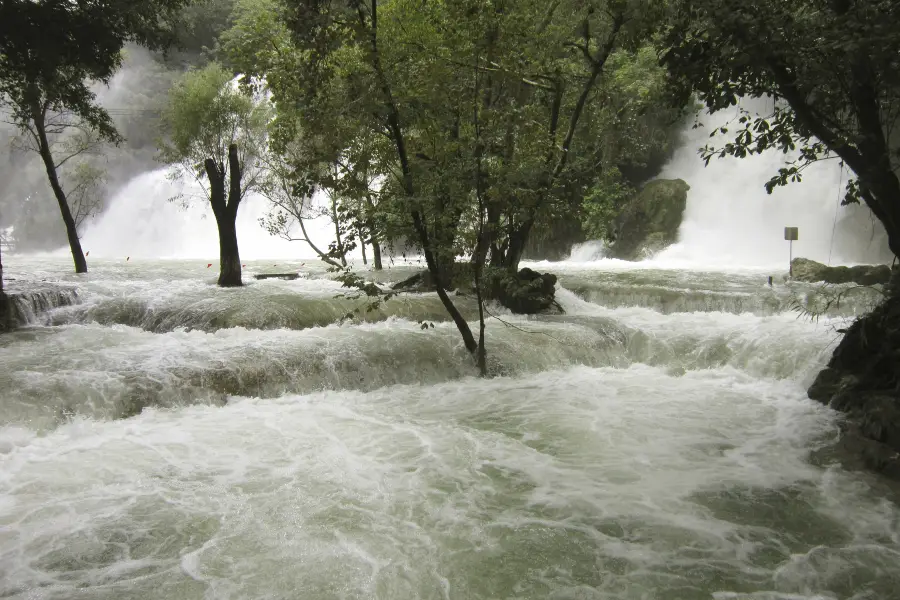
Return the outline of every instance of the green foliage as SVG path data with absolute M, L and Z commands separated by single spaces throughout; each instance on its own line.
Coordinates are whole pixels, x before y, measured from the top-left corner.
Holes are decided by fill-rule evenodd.
M 587 236 L 592 239 L 610 239 L 613 229 L 613 222 L 630 198 L 634 195 L 635 191 L 628 183 L 624 181 L 618 169 L 612 168 L 604 171 L 595 184 L 584 197 L 582 208 L 582 225 Z
M 365 299 L 363 303 L 344 315 L 340 321 L 352 320 L 362 314 L 369 313 L 379 309 L 384 302 L 388 301 L 397 295 L 396 291 L 382 289 L 372 282 L 366 280 L 348 267 L 334 267 L 328 270 L 336 274 L 333 279 L 342 283 L 342 287 L 356 291 L 337 295 L 336 298 Z
M 80 2 L 0 2 L 0 100 L 12 110 L 14 121 L 20 124 L 32 120 L 39 106 L 53 112 L 70 111 L 111 142 L 120 139 L 108 114 L 96 104 L 96 96 L 88 87 L 90 80 L 108 83 L 123 61 L 122 49 L 127 42 L 136 42 L 152 48 L 164 48 L 172 39 L 171 30 L 175 17 L 188 0 L 146 0 L 139 2 L 105 2 L 97 0 L 87 0 Z
M 217 63 L 211 63 L 203 68 L 189 71 L 171 89 L 169 103 L 164 112 L 162 118 L 166 138 L 160 142 L 160 160 L 176 167 L 173 176 L 180 177 L 188 173 L 203 183 L 205 160 L 212 159 L 226 173 L 228 168 L 228 149 L 233 144 L 237 146 L 241 166 L 243 191 L 257 188 L 262 178 L 260 159 L 266 148 L 266 128 L 270 113 L 267 101 L 263 98 L 255 98 L 239 89 L 232 82 L 232 74 Z

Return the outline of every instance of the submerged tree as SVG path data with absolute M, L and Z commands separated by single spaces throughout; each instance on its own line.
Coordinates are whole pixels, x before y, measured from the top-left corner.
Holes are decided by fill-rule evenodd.
M 900 138 L 897 127 L 900 116 L 900 4 L 892 0 L 748 0 L 738 3 L 722 0 L 678 0 L 663 59 L 686 96 L 695 92 L 712 112 L 738 105 L 742 97 L 772 97 L 772 112 L 761 116 L 741 113 L 732 140 L 721 148 L 707 148 L 703 154 L 707 160 L 716 155 L 742 157 L 771 148 L 787 153 L 798 151 L 800 157 L 780 170 L 766 185 L 768 190 L 801 179 L 803 170 L 814 162 L 837 157 L 856 174 L 848 183 L 844 203 L 864 202 L 885 227 L 892 252 L 900 256 Z M 718 132 L 729 133 L 727 126 Z
M 90 82 L 108 83 L 122 62 L 122 49 L 126 42 L 135 42 L 157 49 L 166 47 L 170 40 L 171 25 L 178 12 L 189 0 L 148 0 L 140 2 L 102 2 L 98 0 L 87 0 L 80 2 L 0 2 L 0 103 L 9 109 L 12 122 L 32 138 L 44 164 L 50 186 L 58 202 L 77 272 L 86 272 L 87 267 L 78 237 L 76 222 L 64 189 L 59 180 L 58 168 L 67 158 L 54 153 L 55 134 L 63 135 L 60 128 L 79 127 L 106 141 L 119 142 L 120 138 L 107 112 L 97 105 L 95 95 L 88 87 Z
M 242 285 L 240 260 L 236 228 L 237 210 L 246 193 L 259 189 L 262 179 L 260 158 L 265 152 L 267 123 L 269 118 L 267 100 L 255 99 L 235 86 L 230 73 L 217 63 L 211 63 L 201 70 L 190 71 L 172 88 L 169 105 L 162 118 L 167 138 L 161 144 L 161 160 L 173 166 L 173 178 L 192 177 L 201 186 L 216 219 L 220 246 L 220 269 L 218 285 L 225 287 Z

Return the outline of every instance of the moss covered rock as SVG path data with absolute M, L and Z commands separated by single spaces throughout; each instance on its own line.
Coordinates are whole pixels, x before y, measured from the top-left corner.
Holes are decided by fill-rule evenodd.
M 823 282 L 835 284 L 854 283 L 861 285 L 887 284 L 891 278 L 891 268 L 886 265 L 862 265 L 850 267 L 844 266 L 831 267 L 805 258 L 795 258 L 791 263 L 791 272 L 794 280 L 809 282 Z
M 647 183 L 627 205 L 616 219 L 612 243 L 607 256 L 627 260 L 639 260 L 659 251 L 676 241 L 687 202 L 687 193 L 690 187 L 686 182 L 680 179 L 669 180 L 659 179 Z

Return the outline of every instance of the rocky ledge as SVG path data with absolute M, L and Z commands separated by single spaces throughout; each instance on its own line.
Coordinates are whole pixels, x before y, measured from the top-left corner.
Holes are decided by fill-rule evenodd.
M 878 472 L 900 482 L 900 296 L 895 293 L 871 313 L 859 319 L 848 329 L 827 366 L 818 376 L 808 391 L 809 397 L 847 414 L 847 418 L 842 424 L 842 436 L 835 449 L 845 465 L 851 468 L 867 468 Z
M 19 284 L 6 290 L 5 294 L 0 295 L 0 331 L 8 331 L 24 325 L 39 323 L 45 313 L 56 308 L 73 305 L 80 301 L 76 289 L 72 287 L 43 284 Z
M 836 284 L 855 283 L 861 285 L 887 284 L 891 277 L 891 268 L 886 265 L 860 265 L 851 267 L 843 266 L 829 266 L 804 258 L 795 258 L 791 263 L 791 271 L 793 280 L 808 282 L 822 282 Z

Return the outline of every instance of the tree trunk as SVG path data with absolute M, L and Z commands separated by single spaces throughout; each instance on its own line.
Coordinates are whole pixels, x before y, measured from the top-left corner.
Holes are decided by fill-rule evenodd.
M 358 230 L 358 235 L 360 240 L 360 244 L 362 256 L 363 264 L 368 266 L 365 237 L 363 233 L 363 229 L 360 227 Z
M 377 236 L 372 232 L 371 239 L 372 249 L 374 269 L 378 271 L 383 270 L 382 259 L 382 255 L 380 246 L 380 242 Z
M 220 247 L 220 273 L 218 281 L 218 285 L 222 287 L 236 287 L 242 285 L 242 272 L 236 230 L 236 220 L 231 218 L 226 214 L 222 220 L 217 217 L 217 223 Z
M 33 116 L 33 120 L 38 139 L 39 153 L 44 164 L 48 179 L 57 201 L 64 224 L 66 228 L 67 236 L 75 267 L 75 273 L 87 273 L 87 265 L 78 234 L 75 220 L 73 216 L 64 191 L 59 181 L 46 132 L 44 118 L 44 111 L 37 111 Z
M 509 244 L 505 259 L 504 266 L 508 272 L 513 273 L 518 272 L 519 264 L 522 258 L 527 241 L 534 223 L 534 219 L 527 219 L 512 232 L 509 238 Z
M 205 168 L 210 184 L 210 201 L 217 224 L 220 246 L 220 273 L 217 285 L 224 287 L 236 287 L 242 285 L 242 275 L 236 230 L 237 210 L 241 200 L 241 181 L 242 175 L 236 145 L 232 144 L 229 148 L 229 185 L 228 196 L 226 200 L 225 178 L 226 174 L 224 165 L 218 164 L 211 158 L 206 159 Z

